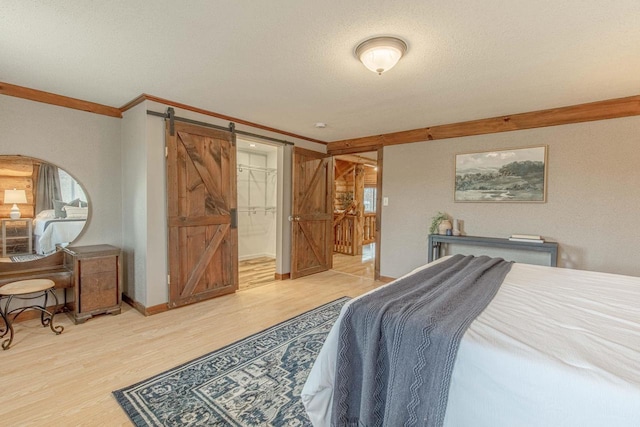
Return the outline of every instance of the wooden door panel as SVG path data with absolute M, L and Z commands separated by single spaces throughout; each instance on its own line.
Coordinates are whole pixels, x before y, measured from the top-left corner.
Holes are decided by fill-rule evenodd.
M 236 291 L 238 285 L 237 268 L 237 230 L 231 226 L 231 217 L 235 209 L 235 136 L 230 133 L 197 126 L 175 123 L 175 135 L 171 135 L 167 127 L 168 154 L 167 158 L 168 202 L 170 297 L 170 308 Z
M 332 192 L 333 174 L 332 158 L 324 154 L 295 147 L 294 152 L 293 191 L 292 235 L 291 279 L 331 269 L 332 265 L 332 244 L 331 239 L 333 216 L 333 199 Z
M 326 243 L 325 232 L 325 221 L 297 221 L 297 231 L 296 236 L 298 248 L 298 254 L 296 266 L 299 273 L 312 274 L 318 272 L 327 270 L 329 262 L 325 248 Z
M 202 292 L 219 288 L 217 281 L 224 282 L 224 277 L 220 274 L 216 273 L 223 257 L 222 251 L 220 251 L 220 245 L 229 228 L 227 224 L 216 227 L 214 233 L 206 232 L 214 227 L 193 227 L 194 231 L 189 239 L 189 247 L 188 256 L 184 258 L 188 261 L 194 259 L 198 262 L 186 269 L 187 279 L 181 292 L 181 297 L 188 297 L 196 291 Z
M 191 208 L 195 209 L 192 213 L 197 215 L 197 210 L 201 208 L 209 214 L 216 214 L 229 215 L 228 207 L 230 202 L 229 195 L 224 199 L 221 189 L 229 190 L 229 185 L 223 181 L 229 181 L 228 175 L 223 175 L 221 163 L 224 156 L 220 147 L 213 144 L 209 139 L 195 140 L 193 136 L 185 132 L 178 132 L 179 139 L 181 139 L 184 145 L 185 158 L 186 164 L 188 195 L 192 204 Z M 229 169 L 225 168 L 226 172 L 230 173 Z

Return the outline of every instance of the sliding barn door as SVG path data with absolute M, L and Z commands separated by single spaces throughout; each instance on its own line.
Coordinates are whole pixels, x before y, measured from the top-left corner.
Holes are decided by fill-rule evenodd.
M 166 140 L 167 144 L 168 236 L 169 276 L 169 307 L 175 307 L 233 292 L 238 288 L 237 228 L 235 224 L 236 190 L 235 134 L 208 128 L 180 123 L 175 123 L 174 135 L 170 135 L 169 126 L 167 122 Z
M 324 154 L 295 147 L 293 157 L 293 196 L 291 221 L 292 225 L 291 279 L 327 270 L 332 268 L 332 252 L 333 244 L 332 240 L 333 204 L 333 166 L 332 157 Z

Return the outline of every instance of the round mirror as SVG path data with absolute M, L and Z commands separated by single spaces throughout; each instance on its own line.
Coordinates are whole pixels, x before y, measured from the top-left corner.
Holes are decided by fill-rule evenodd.
M 59 248 L 69 244 L 80 235 L 86 225 L 90 207 L 86 191 L 69 173 L 53 164 L 32 157 L 0 155 L 0 210 L 2 254 L 0 260 L 6 262 L 33 261 L 55 253 Z

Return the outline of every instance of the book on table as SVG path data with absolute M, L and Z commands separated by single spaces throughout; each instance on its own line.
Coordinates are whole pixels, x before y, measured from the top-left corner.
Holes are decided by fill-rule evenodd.
M 514 234 L 510 236 L 512 237 L 510 238 L 518 239 L 537 240 L 543 240 L 541 236 L 537 235 L 519 234 Z
M 544 243 L 544 240 L 542 239 L 538 239 L 522 238 L 510 237 L 509 240 L 512 241 L 518 242 L 537 243 Z

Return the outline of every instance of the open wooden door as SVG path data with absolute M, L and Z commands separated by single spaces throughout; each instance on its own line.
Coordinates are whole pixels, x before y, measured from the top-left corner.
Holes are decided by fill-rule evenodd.
M 291 223 L 292 229 L 291 279 L 327 270 L 332 268 L 333 239 L 333 180 L 334 172 L 332 157 L 328 155 L 295 147 L 293 154 L 293 169 L 292 178 L 293 194 Z
M 174 136 L 170 134 L 169 122 L 166 129 L 167 152 L 169 303 L 169 307 L 175 307 L 234 292 L 238 286 L 238 266 L 236 212 L 236 166 L 235 137 L 234 133 L 176 122 Z

